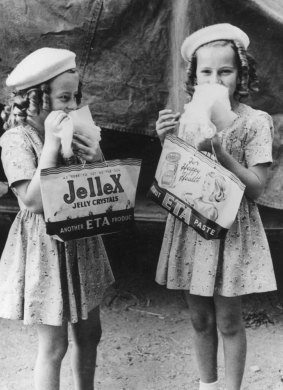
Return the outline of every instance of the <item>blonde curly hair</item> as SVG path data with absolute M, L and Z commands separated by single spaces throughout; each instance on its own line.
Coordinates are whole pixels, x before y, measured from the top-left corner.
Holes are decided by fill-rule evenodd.
M 240 81 L 237 85 L 234 97 L 239 100 L 242 98 L 245 98 L 249 96 L 250 92 L 258 92 L 258 79 L 256 73 L 256 64 L 255 60 L 250 53 L 248 53 L 240 43 L 236 41 L 224 40 L 219 40 L 217 41 L 210 42 L 200 47 L 223 46 L 221 47 L 230 46 L 234 50 L 236 57 L 237 66 L 239 71 L 239 77 Z M 194 87 L 196 84 L 197 55 L 197 49 L 196 52 L 193 54 L 188 62 L 187 73 L 186 87 L 186 91 L 191 99 L 194 92 Z
M 12 95 L 8 104 L 4 108 L 1 113 L 1 117 L 3 121 L 3 126 L 4 130 L 10 129 L 26 122 L 28 116 L 32 117 L 39 115 L 40 111 L 50 111 L 50 82 L 55 79 L 53 78 L 43 83 L 25 90 L 21 90 L 12 92 Z M 82 85 L 80 81 L 76 99 L 78 106 L 81 102 L 82 94 Z M 75 69 L 71 69 L 67 72 L 74 73 L 78 71 Z

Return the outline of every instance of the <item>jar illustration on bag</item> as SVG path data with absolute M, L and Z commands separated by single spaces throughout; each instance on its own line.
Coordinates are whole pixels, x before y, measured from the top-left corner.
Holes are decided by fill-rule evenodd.
M 162 171 L 163 171 L 161 179 L 161 184 L 164 186 L 172 187 L 176 178 L 176 176 L 178 168 L 179 161 L 181 157 L 180 153 L 175 152 L 171 152 L 166 155 L 166 156 Z

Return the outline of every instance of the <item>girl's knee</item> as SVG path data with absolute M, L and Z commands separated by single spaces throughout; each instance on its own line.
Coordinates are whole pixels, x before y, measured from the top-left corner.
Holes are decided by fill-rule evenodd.
M 221 317 L 217 319 L 217 325 L 220 332 L 223 336 L 227 336 L 230 337 L 240 333 L 244 331 L 244 326 L 242 318 L 242 316 L 235 315 L 232 313 L 229 314 Z
M 215 298 L 217 327 L 223 336 L 234 336 L 240 332 L 244 332 L 244 327 L 242 315 L 241 297 L 229 297 L 217 296 Z
M 192 326 L 196 332 L 210 332 L 215 331 L 216 327 L 215 310 L 213 298 L 209 297 L 205 297 L 194 295 L 187 293 L 186 297 L 189 308 Z
M 199 333 L 209 333 L 216 330 L 216 323 L 214 314 L 203 312 L 196 311 L 191 313 L 191 319 L 192 325 L 195 331 Z
M 102 330 L 100 320 L 96 318 L 94 319 L 90 317 L 89 319 L 85 320 L 81 320 L 76 324 L 72 325 L 73 339 L 74 344 L 79 347 L 96 347 L 99 343 L 101 339 L 102 335 Z
M 77 335 L 73 337 L 73 343 L 72 347 L 82 351 L 91 350 L 92 350 L 94 354 L 96 350 L 101 339 L 102 333 L 100 328 L 100 331 L 95 332 L 91 332 L 86 335 L 81 337 Z
M 54 346 L 53 347 L 53 348 L 48 351 L 49 358 L 55 361 L 59 361 L 58 362 L 62 361 L 64 357 L 66 354 L 68 347 L 68 342 L 58 345 Z
M 54 361 L 58 361 L 58 362 L 62 361 L 67 351 L 68 347 L 68 339 L 63 338 L 60 340 L 56 339 L 56 342 L 53 342 L 49 343 L 42 348 L 42 350 L 41 350 L 48 359 Z
M 68 347 L 68 335 L 65 329 L 47 327 L 39 328 L 39 354 L 49 360 L 56 361 L 61 361 L 64 357 L 67 351 Z

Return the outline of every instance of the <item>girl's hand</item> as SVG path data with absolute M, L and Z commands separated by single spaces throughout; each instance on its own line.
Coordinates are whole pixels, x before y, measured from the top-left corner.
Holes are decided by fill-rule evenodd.
M 69 120 L 68 116 L 65 112 L 60 110 L 61 111 L 53 111 L 49 114 L 45 120 L 44 124 L 45 126 L 45 140 L 44 145 L 53 150 L 54 151 L 59 151 L 61 144 L 61 140 L 56 133 L 59 131 L 61 126 L 64 126 L 64 122 L 65 120 Z
M 163 144 L 165 138 L 168 133 L 172 133 L 174 132 L 179 121 L 180 115 L 180 113 L 173 113 L 171 109 L 160 110 L 158 119 L 156 122 L 156 130 L 162 144 Z
M 99 143 L 97 140 L 86 135 L 74 133 L 73 139 L 72 146 L 74 153 L 89 163 L 99 161 L 101 161 L 102 155 Z

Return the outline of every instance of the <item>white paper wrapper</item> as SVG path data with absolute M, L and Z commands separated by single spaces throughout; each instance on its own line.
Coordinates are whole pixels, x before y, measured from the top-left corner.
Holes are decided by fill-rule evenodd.
M 63 120 L 58 128 L 57 127 L 56 135 L 60 138 L 61 142 L 61 151 L 64 158 L 69 158 L 74 154 L 72 148 L 71 144 L 72 146 L 73 133 L 74 129 L 73 122 L 70 117 L 67 117 L 67 118 Z
M 100 127 L 96 126 L 95 122 L 93 121 L 89 107 L 90 106 L 85 106 L 69 113 L 69 117 L 72 119 L 74 128 L 74 133 L 84 135 L 98 142 L 98 144 L 101 139 L 101 131 Z
M 69 113 L 67 118 L 62 122 L 56 134 L 61 140 L 62 154 L 64 158 L 68 158 L 73 157 L 74 153 L 72 149 L 72 142 L 74 134 L 84 135 L 92 141 L 92 145 L 97 145 L 96 148 L 98 148 L 101 137 L 101 129 L 96 125 L 92 118 L 90 110 L 88 106 L 85 106 Z
M 197 85 L 191 102 L 184 106 L 184 112 L 180 118 L 179 137 L 183 139 L 194 147 L 197 147 L 199 143 L 205 139 L 210 139 L 215 135 L 216 131 L 220 131 L 231 125 L 237 116 L 231 109 L 228 87 L 218 84 L 204 84 L 202 85 Z

